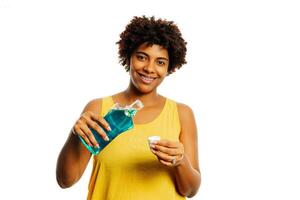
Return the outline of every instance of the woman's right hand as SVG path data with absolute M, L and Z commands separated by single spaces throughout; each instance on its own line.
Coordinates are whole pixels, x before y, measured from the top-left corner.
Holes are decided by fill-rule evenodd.
M 107 122 L 104 118 L 90 111 L 87 111 L 82 114 L 73 127 L 72 132 L 73 134 L 81 136 L 89 146 L 98 147 L 99 147 L 99 145 L 96 140 L 90 128 L 94 129 L 105 141 L 108 141 L 109 139 L 106 134 L 102 127 L 109 131 L 111 130 L 108 123 Z

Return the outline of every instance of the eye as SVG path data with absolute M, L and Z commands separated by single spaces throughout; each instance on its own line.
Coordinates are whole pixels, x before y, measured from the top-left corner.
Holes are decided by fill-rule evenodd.
M 136 56 L 138 60 L 142 61 L 146 60 L 146 57 L 143 55 L 141 55 L 137 54 Z
M 157 61 L 158 65 L 162 66 L 166 65 L 166 62 L 161 60 L 159 60 Z

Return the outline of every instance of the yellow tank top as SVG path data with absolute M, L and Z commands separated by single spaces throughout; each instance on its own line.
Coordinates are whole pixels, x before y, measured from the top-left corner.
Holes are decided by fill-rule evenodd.
M 158 161 L 156 156 L 150 151 L 147 138 L 150 136 L 157 135 L 164 139 L 179 141 L 180 125 L 176 102 L 166 98 L 165 104 L 159 116 L 149 123 L 143 124 L 135 124 L 134 128 L 123 133 L 118 136 L 97 155 L 93 157 L 93 167 L 89 185 L 88 200 L 177 200 L 186 199 L 178 193 L 176 189 L 174 176 L 171 168 L 163 165 Z M 103 117 L 114 104 L 112 97 L 107 97 L 102 99 L 102 107 L 101 114 Z

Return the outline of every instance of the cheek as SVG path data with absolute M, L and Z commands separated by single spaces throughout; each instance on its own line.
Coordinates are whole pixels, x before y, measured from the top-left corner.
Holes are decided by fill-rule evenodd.
M 143 63 L 138 61 L 134 59 L 131 59 L 130 68 L 133 68 L 134 70 L 138 70 L 142 68 L 143 68 L 144 64 Z
M 168 73 L 168 69 L 166 68 L 160 68 L 159 70 L 158 68 L 158 73 L 162 78 L 166 77 Z

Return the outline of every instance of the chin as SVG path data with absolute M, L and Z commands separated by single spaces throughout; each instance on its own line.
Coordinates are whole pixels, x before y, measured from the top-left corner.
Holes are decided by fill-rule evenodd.
M 140 87 L 136 87 L 136 88 L 139 92 L 143 94 L 147 94 L 152 92 L 156 89 L 154 88 L 150 88 Z
M 142 94 L 147 94 L 152 92 L 156 90 L 157 86 L 155 85 L 148 85 L 138 82 L 131 81 L 131 85 L 134 89 L 135 88 L 136 91 Z

